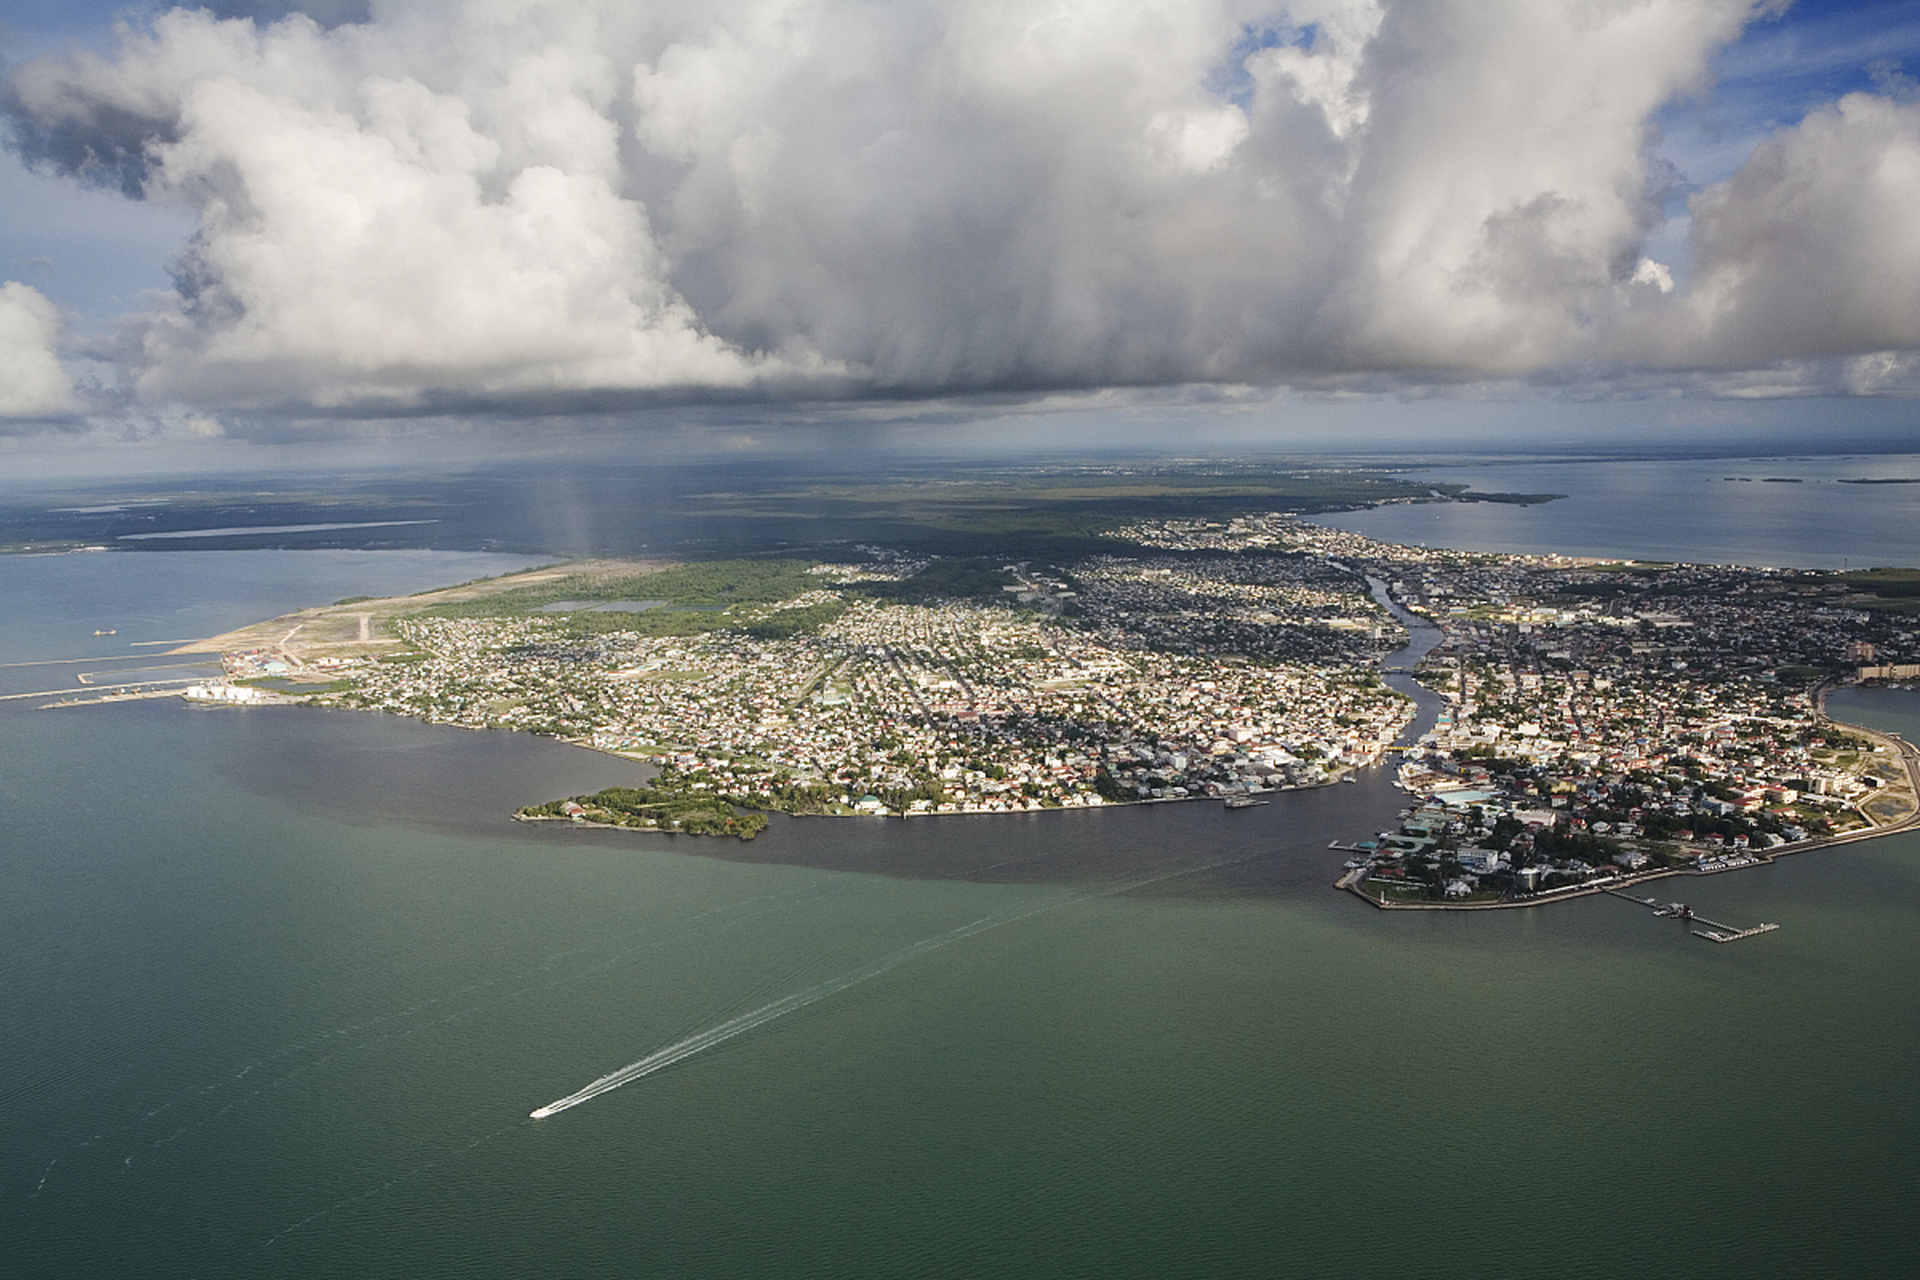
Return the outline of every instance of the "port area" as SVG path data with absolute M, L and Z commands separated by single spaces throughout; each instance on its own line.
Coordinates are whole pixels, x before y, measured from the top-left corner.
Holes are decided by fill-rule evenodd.
M 1773 923 L 1763 923 L 1746 929 L 1702 917 L 1685 903 L 1675 902 L 1663 903 L 1651 896 L 1643 898 L 1614 889 L 1606 889 L 1607 894 L 1650 909 L 1656 917 L 1675 919 L 1704 926 L 1689 930 L 1695 936 L 1717 944 L 1724 944 L 1779 930 L 1780 925 Z
M 301 705 L 307 700 L 302 696 L 286 694 L 278 691 L 192 677 L 190 683 L 179 680 L 161 680 L 102 686 L 96 691 L 49 691 L 27 694 L 0 695 L 0 701 L 17 699 L 50 697 L 56 700 L 40 704 L 40 709 L 53 709 L 159 699 L 182 699 L 195 706 L 248 706 Z

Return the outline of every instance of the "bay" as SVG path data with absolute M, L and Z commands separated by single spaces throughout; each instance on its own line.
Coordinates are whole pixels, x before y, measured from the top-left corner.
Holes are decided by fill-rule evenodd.
M 158 663 L 169 648 L 308 606 L 330 604 L 345 597 L 398 595 L 534 567 L 541 558 L 478 552 L 396 551 L 206 551 L 21 555 L 0 558 L 0 693 L 74 686 L 73 672 Z
M 1395 542 L 1482 551 L 1833 569 L 1920 565 L 1920 454 L 1882 455 L 1552 460 L 1519 458 L 1500 462 L 1420 467 L 1399 473 L 1430 482 L 1468 484 L 1476 491 L 1567 495 L 1545 504 L 1458 503 L 1404 504 L 1314 518 L 1319 522 Z
M 504 819 L 515 804 L 617 779 L 629 764 L 537 739 L 298 709 L 198 709 L 170 701 L 0 714 L 0 1256 L 20 1275 L 287 1276 L 1206 1276 L 1285 1273 L 1398 1276 L 1891 1274 L 1906 1258 L 1896 1225 L 1917 1168 L 1909 1066 L 1920 1046 L 1904 976 L 1920 958 L 1920 839 L 1899 836 L 1679 885 L 1713 919 L 1780 922 L 1778 934 L 1718 948 L 1612 898 L 1494 914 L 1381 913 L 1326 887 L 1338 868 L 1324 842 L 1396 795 L 1379 783 L 1303 793 L 1240 815 L 1201 805 L 968 820 L 778 822 L 754 845 L 519 828 Z M 1000 920 L 540 1123 L 526 1112 L 647 1053 L 985 921 Z M 46 653 L 94 616 L 89 594 L 0 560 L 0 597 L 40 612 L 6 621 L 10 653 Z M 286 607 L 246 560 L 194 569 L 194 609 L 243 621 Z M 1834 713 L 1920 733 L 1920 694 L 1836 694 Z M 1115 893 L 1164 870 L 1210 869 Z

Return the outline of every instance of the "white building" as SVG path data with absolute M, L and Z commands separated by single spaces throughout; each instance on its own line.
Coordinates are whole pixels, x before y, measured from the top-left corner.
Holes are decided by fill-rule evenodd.
M 241 704 L 258 703 L 264 701 L 264 694 L 254 687 L 225 684 L 196 684 L 186 687 L 182 696 L 189 700 Z

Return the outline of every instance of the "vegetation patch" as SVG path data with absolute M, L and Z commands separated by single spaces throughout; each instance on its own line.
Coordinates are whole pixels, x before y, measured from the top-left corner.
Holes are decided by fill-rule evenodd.
M 806 573 L 815 561 L 795 559 L 735 559 L 683 564 L 644 574 L 578 574 L 473 600 L 439 605 L 425 611 L 431 617 L 491 617 L 527 614 L 564 601 L 607 602 L 641 599 L 665 601 L 663 607 L 643 613 L 598 614 L 583 612 L 566 615 L 575 619 L 608 619 L 604 629 L 640 630 L 647 634 L 689 634 L 715 627 L 695 628 L 691 631 L 645 631 L 648 625 L 659 625 L 654 615 L 689 609 L 721 610 L 740 605 L 780 603 L 818 587 L 818 581 Z
M 645 788 L 611 787 L 590 795 L 558 800 L 519 810 L 517 816 L 528 819 L 570 819 L 586 823 L 705 836 L 733 836 L 742 840 L 752 840 L 769 824 L 763 813 L 737 811 L 727 798 L 688 780 L 685 776 L 668 769 Z
M 763 618 L 739 625 L 736 629 L 755 639 L 768 640 L 790 639 L 800 634 L 813 632 L 839 618 L 850 606 L 843 600 L 829 600 L 794 608 L 780 609 Z
M 1016 577 L 1002 569 L 998 560 L 974 557 L 935 560 L 907 579 L 896 582 L 868 582 L 857 584 L 861 592 L 872 597 L 918 603 L 944 599 L 951 600 L 968 599 L 1003 601 L 1005 588 L 1018 585 Z
M 1452 496 L 1454 501 L 1488 503 L 1512 505 L 1540 505 L 1565 498 L 1569 495 L 1550 493 L 1485 492 L 1462 490 Z
M 1853 590 L 1872 597 L 1867 606 L 1883 612 L 1913 613 L 1920 604 L 1920 569 L 1883 567 L 1838 575 L 1838 580 Z

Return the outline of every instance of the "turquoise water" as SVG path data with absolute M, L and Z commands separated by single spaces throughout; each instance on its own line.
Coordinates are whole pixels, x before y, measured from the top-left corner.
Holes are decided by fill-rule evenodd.
M 692 842 L 549 838 L 501 820 L 513 804 L 620 777 L 623 763 L 513 734 L 472 734 L 366 715 L 190 708 L 172 701 L 0 715 L 0 1255 L 19 1276 L 1360 1276 L 1891 1275 L 1905 1270 L 1904 1212 L 1920 1162 L 1911 1076 L 1920 1041 L 1908 977 L 1920 963 L 1920 841 L 1906 836 L 1805 856 L 1757 872 L 1666 882 L 1714 920 L 1781 923 L 1780 932 L 1719 948 L 1613 898 L 1484 915 L 1382 914 L 1326 888 L 1307 860 L 1345 786 L 1244 815 L 1269 826 L 1232 828 L 1210 806 L 969 824 L 961 841 L 1069 851 L 1078 873 L 1040 884 L 874 875 L 705 857 Z M 549 1120 L 526 1113 L 650 1052 L 978 921 L 1011 919 L 920 955 Z M 1272 838 L 1302 869 L 1251 897 L 1176 881 L 1116 894 L 1159 844 L 1176 863 Z M 777 824 L 763 839 L 875 845 L 937 824 Z M 56 578 L 23 594 L 0 559 L 0 595 L 43 611 L 7 634 L 69 635 Z M 1920 694 L 1836 697 L 1834 712 L 1920 734 Z M 257 580 L 197 571 L 207 612 L 245 617 Z M 1126 875 L 1107 875 L 1103 854 L 1130 841 Z

